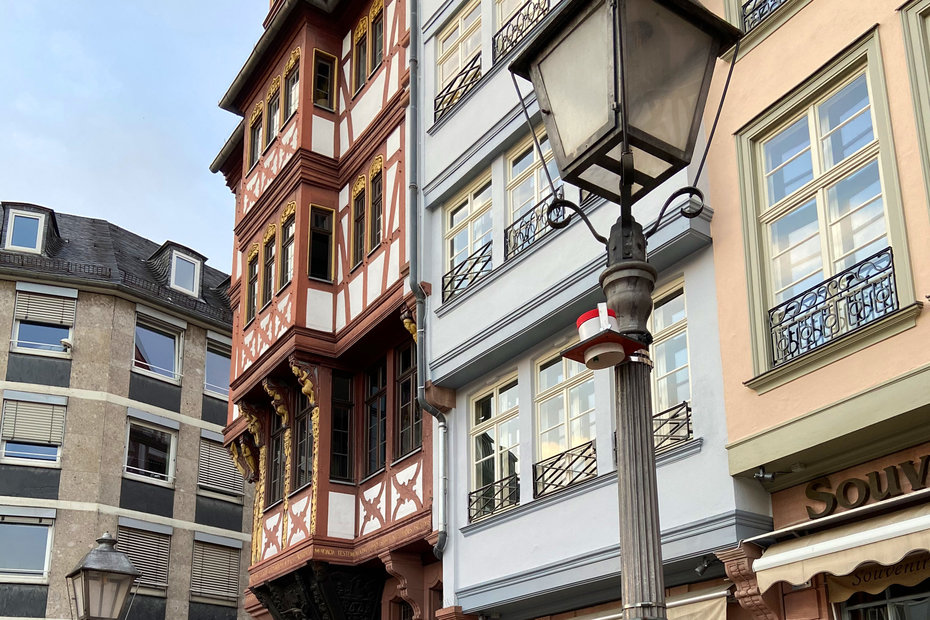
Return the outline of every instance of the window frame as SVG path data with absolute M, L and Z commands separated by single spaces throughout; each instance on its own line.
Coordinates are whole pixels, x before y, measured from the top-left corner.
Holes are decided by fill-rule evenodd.
M 292 488 L 298 491 L 312 483 L 314 462 L 313 445 L 313 425 L 312 414 L 314 407 L 307 396 L 298 390 L 296 394 L 297 406 L 295 407 L 293 441 L 293 455 Z M 304 450 L 307 464 L 306 473 L 306 479 L 301 478 L 299 467 L 301 456 L 301 446 Z M 302 425 L 306 428 L 302 434 Z
M 7 212 L 7 218 L 6 233 L 4 241 L 4 248 L 13 251 L 37 254 L 42 254 L 44 246 L 46 223 L 46 214 L 23 210 L 21 209 L 9 208 Z M 36 243 L 34 247 L 14 245 L 13 240 L 14 229 L 17 217 L 37 220 Z
M 134 350 L 131 365 L 131 371 L 177 385 L 180 385 L 182 377 L 183 345 L 183 329 L 156 319 L 147 315 L 137 312 L 133 331 L 134 337 Z M 174 342 L 174 369 L 163 368 L 163 370 L 172 372 L 172 377 L 140 366 L 139 361 L 135 357 L 135 339 L 137 335 L 137 331 L 140 326 L 148 330 L 173 338 Z
M 596 439 L 596 418 L 597 412 L 595 379 L 593 370 L 586 368 L 569 377 L 567 371 L 569 363 L 578 364 L 556 353 L 540 357 L 533 365 L 534 372 L 533 379 L 534 445 L 534 464 L 542 461 Z M 583 442 L 572 443 L 571 426 L 573 420 L 582 416 L 571 416 L 569 391 L 578 387 L 589 381 L 591 382 L 591 388 L 595 394 L 595 405 L 593 409 L 589 410 L 592 417 L 592 435 Z M 563 406 L 562 418 L 559 424 L 565 427 L 566 445 L 559 450 L 550 454 L 543 455 L 542 433 L 557 427 L 542 428 L 540 413 L 540 405 L 554 399 L 558 396 L 562 398 Z M 554 360 L 562 364 L 563 380 L 542 390 L 540 384 L 540 373 L 543 367 Z
M 275 285 L 277 276 L 275 272 L 277 263 L 277 249 L 276 245 L 277 237 L 275 227 L 273 223 L 268 229 L 263 240 L 262 246 L 261 293 L 261 307 L 260 312 L 264 310 L 272 301 L 276 293 Z
M 290 54 L 283 71 L 283 81 L 284 95 L 282 103 L 282 108 L 283 120 L 281 124 L 282 129 L 297 112 L 299 108 L 300 92 L 300 69 L 301 49 L 298 45 Z
M 387 446 L 387 423 L 389 402 L 388 395 L 388 387 L 391 381 L 389 373 L 390 365 L 386 355 L 366 370 L 364 374 L 364 385 L 365 389 L 363 414 L 365 431 L 364 436 L 364 449 L 365 465 L 364 470 L 366 479 L 384 470 L 389 460 Z M 379 400 L 380 412 L 377 421 L 377 437 L 379 452 L 376 457 L 374 467 L 370 458 L 372 451 L 371 441 L 372 421 L 369 409 Z M 371 382 L 372 372 L 383 369 L 383 383 L 373 394 Z
M 335 112 L 338 104 L 338 76 L 339 62 L 337 57 L 315 47 L 314 54 L 313 101 L 315 106 L 330 112 Z M 328 106 L 317 101 L 317 81 L 319 74 L 318 68 L 321 62 L 327 64 L 330 68 L 328 102 Z
M 347 428 L 338 430 L 335 423 L 335 418 L 333 414 L 331 425 L 330 460 L 331 465 L 335 460 L 335 435 L 337 430 L 346 434 L 347 454 L 339 456 L 346 458 L 347 475 L 343 477 L 334 476 L 332 465 L 330 469 L 330 480 L 349 483 L 353 482 L 355 466 L 354 457 L 355 438 L 354 431 L 356 417 L 355 396 L 355 389 L 356 383 L 355 376 L 351 373 L 334 370 L 331 385 L 335 386 L 336 376 L 341 375 L 349 384 L 348 392 L 349 398 L 344 400 L 337 397 L 335 387 L 331 389 L 332 409 L 333 413 L 338 406 L 343 406 L 347 411 Z
M 171 488 L 175 488 L 176 472 L 176 465 L 178 446 L 178 431 L 133 417 L 127 417 L 123 460 L 122 477 L 150 484 Z M 160 432 L 169 436 L 169 449 L 166 467 L 165 479 L 129 470 L 129 449 L 132 426 L 136 426 Z
M 61 452 L 65 437 L 65 427 L 67 416 L 67 397 L 49 397 L 45 395 L 25 393 L 11 393 L 7 391 L 5 397 L 0 400 L 0 431 L 3 428 L 8 411 L 7 403 L 25 403 L 42 406 L 48 409 L 41 413 L 48 416 L 48 429 L 49 439 L 45 441 L 30 441 L 28 437 L 21 440 L 3 438 L 4 433 L 0 432 L 0 463 L 4 464 L 57 469 L 61 468 Z M 9 443 L 38 446 L 55 449 L 54 458 L 45 458 L 29 456 L 13 455 L 7 453 Z M 52 440 L 51 434 L 60 426 L 60 438 L 56 437 L 57 441 Z M 60 422 L 56 422 L 56 416 L 60 416 Z
M 475 30 L 481 31 L 481 26 L 482 19 L 480 5 L 480 0 L 472 0 L 463 7 L 436 36 L 436 76 L 437 92 L 441 91 L 459 75 L 463 69 L 476 55 L 480 56 L 482 52 L 482 46 L 481 35 L 478 36 L 478 43 L 474 52 L 463 58 L 461 51 L 461 44 L 473 34 Z M 457 69 L 447 80 L 443 80 L 442 71 L 442 64 L 454 55 L 458 56 Z M 466 28 L 462 28 L 463 19 L 470 14 L 477 7 L 478 12 L 475 21 Z M 444 51 L 442 49 L 444 40 L 448 40 L 448 35 L 458 29 L 459 33 L 450 47 Z
M 245 496 L 245 481 L 233 464 L 221 442 L 201 436 L 198 446 L 198 465 L 196 486 L 198 495 L 204 496 L 236 504 L 242 504 Z M 221 484 L 213 484 L 201 478 L 204 471 L 204 448 L 207 444 L 207 462 L 213 462 L 209 455 L 210 451 L 221 452 L 224 457 L 220 459 L 226 469 L 225 478 L 235 477 L 237 489 Z M 221 474 L 217 477 L 224 478 Z
M 554 155 L 551 144 L 544 128 L 540 127 L 534 130 L 543 152 L 542 160 L 537 150 L 533 136 L 528 136 L 508 152 L 505 163 L 505 186 L 507 225 L 511 225 L 530 211 L 544 199 L 552 195 L 549 187 L 548 178 L 543 169 L 555 164 Z M 513 198 L 515 190 L 530 178 L 533 178 L 533 198 L 526 211 L 517 216 Z M 525 169 L 514 175 L 513 170 L 514 164 L 526 155 L 528 149 L 532 159 Z M 563 184 L 557 166 L 552 181 L 557 191 Z M 543 149 L 543 142 L 549 144 L 548 152 Z
M 743 233 L 750 316 L 750 337 L 754 376 L 745 383 L 760 394 L 916 324 L 913 308 L 915 297 L 893 142 L 893 135 L 877 33 L 874 29 L 868 34 L 737 133 L 737 155 L 743 211 Z M 880 146 L 874 156 L 878 162 L 883 194 L 887 239 L 895 254 L 895 279 L 900 310 L 889 319 L 864 327 L 859 338 L 837 340 L 774 369 L 771 364 L 771 346 L 767 323 L 768 311 L 773 306 L 767 265 L 764 260 L 766 249 L 765 228 L 758 223 L 761 213 L 767 209 L 764 186 L 759 176 L 762 169 L 761 149 L 763 141 L 800 116 L 803 110 L 824 99 L 863 70 L 868 84 L 875 140 Z M 852 158 L 862 155 L 861 148 Z
M 367 233 L 366 224 L 367 206 L 366 176 L 361 174 L 353 187 L 351 203 L 352 233 L 352 258 L 350 270 L 353 270 L 363 263 L 367 254 L 366 249 Z
M 229 397 L 229 388 L 227 384 L 224 392 L 213 388 L 221 388 L 224 386 L 218 386 L 208 383 L 207 378 L 208 377 L 207 368 L 211 348 L 214 355 L 220 355 L 229 358 L 230 370 L 232 365 L 231 354 L 231 344 L 208 337 L 206 341 L 205 350 L 204 375 L 204 394 L 227 401 Z
M 244 327 L 247 327 L 254 320 L 257 313 L 257 307 L 259 291 L 258 245 L 257 243 L 252 246 L 247 259 L 245 296 L 246 320 Z
M 268 437 L 267 480 L 265 503 L 264 509 L 267 510 L 284 500 L 285 478 L 291 474 L 287 470 L 286 447 L 286 432 L 288 427 L 284 424 L 282 418 L 275 412 L 271 412 L 271 421 L 274 426 L 269 430 Z
M 191 601 L 230 607 L 238 607 L 241 595 L 241 581 L 240 576 L 242 561 L 242 548 L 230 546 L 196 539 L 193 541 L 191 561 L 191 574 L 189 588 Z M 207 575 L 200 574 L 200 580 L 196 579 L 198 567 L 202 572 L 206 568 L 213 568 L 204 561 L 205 550 L 212 547 L 229 555 L 226 559 L 227 571 L 225 582 L 226 588 L 235 588 L 235 592 L 229 589 L 223 594 L 212 591 L 201 591 L 195 585 L 198 581 L 202 583 L 205 580 L 215 583 L 217 576 L 215 572 L 211 572 Z
M 296 202 L 292 202 L 287 205 L 281 219 L 281 234 L 278 273 L 278 282 L 277 289 L 278 293 L 293 281 L 295 262 L 296 218 Z
M 417 387 L 417 363 L 415 343 L 411 340 L 394 349 L 394 378 L 393 378 L 395 397 L 393 416 L 394 438 L 392 458 L 396 462 L 422 449 L 423 440 L 422 431 L 422 410 L 418 407 L 416 399 Z M 411 358 L 411 366 L 402 370 L 401 365 L 404 352 L 409 350 Z M 404 383 L 409 391 L 411 400 L 405 408 L 402 398 Z M 411 434 L 411 442 L 409 446 L 404 446 L 403 437 L 406 428 Z M 406 426 L 404 418 L 409 415 L 410 424 Z
M 72 355 L 74 336 L 74 325 L 77 313 L 77 291 L 73 291 L 73 295 L 58 294 L 21 289 L 16 289 L 14 299 L 14 310 L 10 344 L 10 351 L 22 354 L 71 359 Z M 26 297 L 35 296 L 53 298 L 71 306 L 70 311 L 72 315 L 70 323 L 66 322 L 57 323 L 28 318 L 17 318 L 16 311 L 19 304 L 21 295 Z M 20 339 L 20 330 L 23 323 L 56 328 L 62 328 L 67 327 L 67 335 L 59 340 L 59 344 L 34 342 L 31 343 L 49 347 L 60 347 L 60 349 L 44 349 L 35 347 L 21 346 L 21 342 L 30 342 Z M 72 343 L 72 347 L 66 347 L 60 344 L 63 339 L 67 339 Z M 25 303 L 30 306 L 28 298 Z M 61 313 L 65 312 L 64 306 Z
M 117 545 L 123 545 L 120 550 L 127 554 L 133 562 L 144 574 L 138 578 L 137 590 L 143 594 L 163 598 L 167 597 L 168 583 L 171 577 L 171 561 L 173 530 L 170 526 L 160 526 L 153 524 L 136 522 L 132 525 L 117 525 Z M 153 565 L 164 574 L 165 580 L 156 584 L 148 583 L 143 583 L 153 572 L 148 568 Z M 152 543 L 155 538 L 159 539 L 158 547 L 153 547 Z M 162 558 L 162 547 L 166 547 L 166 552 Z M 139 534 L 129 534 L 135 531 Z M 169 532 L 161 531 L 166 528 Z M 134 560 L 133 555 L 137 556 Z
M 499 458 L 502 454 L 500 443 L 500 426 L 515 420 L 517 421 L 517 441 L 516 446 L 511 446 L 508 451 L 516 447 L 517 453 L 517 469 L 515 473 L 519 478 L 520 456 L 520 445 L 521 441 L 519 435 L 520 407 L 519 396 L 520 382 L 517 374 L 510 374 L 504 379 L 487 389 L 480 392 L 469 400 L 469 449 L 470 465 L 469 478 L 470 484 L 469 489 L 473 492 L 489 484 L 501 481 L 504 477 Z M 494 430 L 494 447 L 492 457 L 494 469 L 494 478 L 491 483 L 479 486 L 476 471 L 479 462 L 475 445 L 475 440 L 490 429 Z M 491 416 L 486 420 L 479 422 L 475 420 L 476 404 L 491 396 Z M 511 388 L 517 389 L 515 406 L 503 411 L 499 411 L 501 395 Z M 481 461 L 487 460 L 485 456 Z
M 370 77 L 380 68 L 384 61 L 384 48 L 385 44 L 384 33 L 384 17 L 383 0 L 377 0 L 373 4 L 369 12 L 369 45 L 368 71 Z M 375 41 L 376 23 L 380 26 L 380 41 Z
M 248 170 L 250 173 L 258 163 L 264 151 L 263 139 L 263 102 L 259 101 L 255 106 L 250 118 L 248 136 Z
M 47 584 L 49 580 L 51 557 L 51 552 L 54 542 L 55 517 L 48 517 L 9 515 L 0 512 L 0 529 L 7 525 L 26 525 L 46 528 L 46 534 L 45 551 L 43 561 L 43 569 L 41 574 L 35 573 L 6 571 L 0 566 L 0 583 Z
M 681 404 L 681 400 L 663 407 L 660 405 L 660 380 L 685 367 L 688 377 L 688 397 L 684 400 L 690 403 L 692 396 L 692 371 L 690 357 L 690 338 L 688 332 L 688 310 L 686 292 L 683 279 L 679 278 L 675 281 L 660 288 L 653 296 L 654 311 L 650 315 L 649 326 L 653 337 L 653 341 L 650 347 L 650 356 L 653 362 L 653 370 L 650 374 L 654 415 Z M 679 367 L 660 378 L 657 368 L 658 364 L 656 350 L 661 346 L 680 336 L 684 335 L 685 343 L 686 362 L 683 367 Z M 681 297 L 684 309 L 684 317 L 662 328 L 656 329 L 655 324 L 656 310 L 677 297 Z
M 266 98 L 266 106 L 264 136 L 264 144 L 263 149 L 267 150 L 270 145 L 274 142 L 281 128 L 281 97 L 280 76 L 275 76 Z
M 369 25 L 367 16 L 363 16 L 356 26 L 353 33 L 352 52 L 352 63 L 353 97 L 361 92 L 368 80 L 369 74 L 367 65 L 368 59 Z M 360 56 L 362 61 L 360 64 Z
M 493 249 L 494 230 L 493 211 L 494 200 L 493 183 L 489 170 L 447 204 L 443 209 L 444 247 L 444 271 L 448 272 L 462 262 L 453 264 L 453 259 L 451 242 L 461 231 L 467 228 L 469 232 L 469 237 L 467 253 L 463 256 L 462 263 L 490 240 Z M 488 239 L 478 247 L 477 242 L 473 225 L 485 214 L 489 214 L 491 218 L 491 226 L 487 233 Z M 452 217 L 458 208 L 466 204 L 468 212 L 464 220 L 453 226 Z M 476 204 L 477 199 L 486 187 L 488 191 L 488 197 L 485 203 Z
M 308 241 L 308 277 L 313 280 L 330 283 L 332 284 L 335 261 L 335 236 L 334 229 L 336 221 L 336 211 L 330 208 L 311 204 Z M 324 233 L 328 236 L 329 242 L 329 250 L 327 254 L 328 261 L 327 266 L 328 278 L 322 278 L 311 274 L 313 263 L 313 238 L 315 232 Z M 314 211 L 324 211 L 328 213 L 330 226 L 330 230 L 325 230 L 314 225 Z
M 383 157 L 378 154 L 369 171 L 369 190 L 368 195 L 369 211 L 367 215 L 368 233 L 368 253 L 374 252 L 381 244 L 383 237 L 384 192 L 383 181 Z M 376 179 L 378 188 L 377 201 L 377 211 L 376 206 L 375 184 Z
M 198 299 L 201 280 L 201 261 L 194 258 L 177 250 L 172 250 L 171 257 L 170 282 L 170 288 L 187 294 Z M 184 260 L 194 265 L 193 289 L 188 289 L 177 283 L 176 275 L 177 275 L 177 260 Z

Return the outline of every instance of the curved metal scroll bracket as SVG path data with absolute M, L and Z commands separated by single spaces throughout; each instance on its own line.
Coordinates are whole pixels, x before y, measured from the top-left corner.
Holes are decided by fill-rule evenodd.
M 597 232 L 586 215 L 578 205 L 560 196 L 555 196 L 547 208 L 547 220 L 550 226 L 556 229 L 562 229 L 569 225 L 573 215 L 578 215 L 585 224 L 593 236 L 606 247 L 608 244 L 608 240 Z M 566 215 L 566 210 L 570 211 Z
M 702 213 L 704 208 L 704 197 L 703 192 L 696 187 L 692 186 L 686 186 L 672 193 L 666 201 L 660 211 L 652 227 L 647 231 L 644 234 L 647 239 L 653 235 L 658 229 L 662 222 L 666 211 L 673 202 L 681 196 L 686 195 L 690 197 L 688 201 L 683 204 L 680 209 L 681 215 L 689 219 L 693 219 Z M 699 199 L 696 206 L 693 197 Z

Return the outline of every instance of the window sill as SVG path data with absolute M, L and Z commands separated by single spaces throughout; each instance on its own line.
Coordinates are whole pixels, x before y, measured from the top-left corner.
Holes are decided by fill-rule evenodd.
M 673 447 L 661 451 L 655 454 L 655 463 L 657 468 L 682 460 L 700 452 L 702 448 L 703 440 L 701 437 L 696 438 L 692 437 L 691 439 L 684 441 Z
M 3 249 L 8 251 L 26 253 L 39 255 L 43 254 L 41 250 L 37 248 L 22 247 L 11 245 L 6 245 Z
M 162 588 L 147 586 L 139 585 L 136 590 L 136 594 L 140 594 L 146 596 L 150 596 L 162 598 L 167 598 L 167 588 Z
M 205 604 L 235 608 L 238 607 L 238 599 L 233 600 L 222 598 L 217 598 L 209 596 L 196 594 L 192 592 L 190 595 L 190 601 Z
M 287 498 L 291 498 L 311 488 L 312 486 L 312 480 L 300 486 L 289 494 Z
M 175 486 L 173 480 L 171 482 L 139 474 L 123 471 L 123 478 L 166 488 L 174 490 Z
M 243 331 L 244 331 L 251 327 L 252 324 L 255 320 L 255 316 L 252 317 L 248 319 L 243 327 Z
M 317 108 L 330 113 L 335 113 L 335 107 L 329 107 L 316 103 L 314 103 L 314 108 Z
M 204 390 L 203 393 L 206 396 L 219 400 L 228 402 L 229 397 L 228 394 L 223 394 L 207 390 Z
M 229 494 L 202 488 L 197 488 L 197 495 L 200 496 L 227 502 L 232 504 L 243 505 L 243 498 L 241 495 Z
M 278 499 L 272 503 L 266 506 L 262 511 L 263 515 L 268 513 L 268 512 L 272 511 L 283 504 L 283 497 L 282 499 Z
M 385 473 L 386 469 L 383 467 L 378 470 L 367 475 L 359 481 L 358 485 L 360 486 Z
M 28 575 L 6 574 L 0 574 L 0 583 L 25 584 L 45 585 L 50 583 L 47 575 L 36 576 Z
M 71 360 L 73 355 L 69 352 L 50 351 L 33 348 L 24 348 L 12 344 L 9 352 L 20 354 Z
M 260 157 L 264 157 L 277 140 L 277 133 L 268 143 L 264 145 L 263 150 Z
M 59 459 L 55 461 L 2 456 L 0 459 L 0 464 L 4 465 L 41 468 L 50 469 L 61 469 L 61 463 Z
M 754 390 L 760 395 L 790 382 L 802 376 L 915 326 L 917 317 L 923 308 L 922 302 L 915 302 L 869 325 L 774 369 L 768 370 L 744 382 L 746 386 Z
M 138 374 L 159 380 L 169 384 L 180 386 L 181 382 L 180 379 L 182 375 L 179 375 L 173 379 L 164 375 L 143 369 L 133 365 L 131 367 L 131 371 Z
M 312 281 L 313 282 L 317 282 L 323 284 L 332 285 L 333 283 L 332 279 L 326 279 L 308 275 L 308 280 Z
M 276 291 L 275 296 L 279 295 L 290 285 L 292 280 L 288 280 L 280 285 L 278 290 Z
M 331 477 L 330 482 L 331 484 L 350 487 L 355 487 L 357 484 L 350 480 L 346 480 L 332 479 Z
M 272 294 L 272 298 L 266 301 L 265 302 L 262 306 L 259 311 L 259 315 L 260 315 L 271 306 L 273 300 L 273 296 Z
M 393 468 L 407 459 L 414 456 L 420 454 L 423 450 L 422 442 L 418 447 L 403 455 L 391 462 L 391 468 Z
M 169 286 L 170 289 L 184 294 L 197 300 L 202 301 L 199 296 L 196 292 L 179 286 L 174 284 L 175 283 L 170 283 Z

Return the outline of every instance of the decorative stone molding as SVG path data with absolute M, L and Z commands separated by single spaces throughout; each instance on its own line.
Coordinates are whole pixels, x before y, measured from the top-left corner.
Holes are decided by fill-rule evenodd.
M 275 76 L 270 85 L 267 92 L 266 99 L 270 100 L 280 89 L 280 76 Z
M 372 177 L 381 172 L 383 168 L 383 156 L 379 155 L 375 157 L 369 171 L 369 176 Z
M 369 19 L 373 22 L 376 16 L 383 11 L 383 7 L 384 3 L 383 0 L 374 0 L 371 7 L 369 11 Z
M 356 27 L 354 34 L 353 42 L 356 43 L 367 33 L 368 29 L 368 16 L 362 18 Z
M 251 262 L 258 254 L 260 249 L 258 243 L 253 243 L 249 250 L 247 254 L 247 262 Z
M 301 48 L 297 47 L 292 51 L 288 60 L 286 64 L 283 72 L 285 77 L 296 67 L 301 55 Z
M 249 125 L 250 127 L 254 125 L 263 112 L 263 108 L 264 104 L 263 101 L 258 101 L 255 105 L 250 116 Z
M 263 239 L 263 244 L 268 244 L 270 240 L 274 238 L 276 231 L 276 225 L 272 222 L 267 228 L 264 234 Z
M 760 620 L 779 620 L 779 616 L 771 608 L 763 598 L 763 594 L 759 589 L 755 573 L 752 568 L 754 560 L 762 556 L 762 548 L 752 543 L 741 542 L 738 548 L 716 552 L 716 556 L 724 565 L 727 576 L 733 581 L 736 587 L 734 595 L 740 605 L 751 613 L 753 618 Z
M 352 194 L 353 199 L 365 189 L 366 181 L 365 175 L 360 175 L 357 179 L 353 185 Z
M 427 608 L 423 580 L 423 565 L 419 555 L 387 551 L 379 555 L 385 566 L 386 571 L 398 580 L 397 594 L 412 607 L 414 620 L 424 619 L 424 613 Z
M 296 201 L 289 201 L 286 205 L 282 214 L 280 220 L 282 227 L 289 217 L 295 214 L 296 210 Z

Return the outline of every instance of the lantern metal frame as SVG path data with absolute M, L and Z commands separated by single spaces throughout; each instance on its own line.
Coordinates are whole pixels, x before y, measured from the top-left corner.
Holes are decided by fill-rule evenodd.
M 131 600 L 135 598 L 139 585 L 138 579 L 142 574 L 132 563 L 127 554 L 114 548 L 118 540 L 106 532 L 96 540 L 97 546 L 89 551 L 82 560 L 66 577 L 69 603 L 73 619 L 77 612 L 77 620 L 111 620 L 120 618 L 123 614 L 123 609 L 126 608 L 126 617 L 131 606 Z M 121 576 L 130 580 L 129 586 L 119 606 L 114 605 L 115 615 L 93 615 L 89 608 L 88 575 L 94 573 L 107 576 Z M 77 588 L 78 583 L 82 586 L 79 592 Z M 78 596 L 82 597 L 79 605 Z M 130 590 L 132 595 L 130 600 Z

